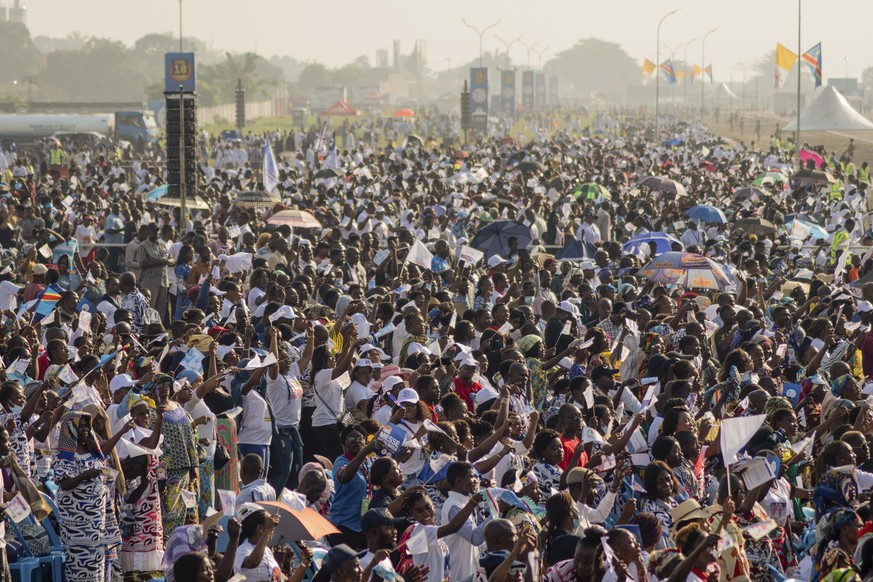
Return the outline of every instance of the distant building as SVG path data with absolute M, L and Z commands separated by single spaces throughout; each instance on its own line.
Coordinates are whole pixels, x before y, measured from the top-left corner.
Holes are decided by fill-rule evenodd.
M 13 7 L 9 8 L 8 13 L 5 7 L 0 15 L 3 15 L 4 19 L 10 22 L 22 24 L 26 26 L 26 15 L 27 11 L 26 7 L 21 5 L 20 0 L 14 0 L 14 4 Z M 6 13 L 8 14 L 1 14 Z

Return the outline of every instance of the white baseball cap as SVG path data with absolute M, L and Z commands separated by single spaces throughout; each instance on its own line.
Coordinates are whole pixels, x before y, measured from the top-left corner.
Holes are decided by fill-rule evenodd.
M 403 388 L 399 393 L 397 399 L 398 403 L 403 404 L 409 403 L 413 404 L 418 403 L 420 399 L 418 393 L 414 389 L 410 388 Z
M 505 262 L 506 262 L 504 258 L 499 255 L 493 255 L 488 259 L 487 263 L 489 267 L 494 268 Z
M 115 376 L 114 376 L 110 382 L 110 392 L 113 394 L 122 389 L 130 387 L 136 385 L 136 381 L 131 378 L 128 374 L 120 374 Z
M 373 368 L 372 363 L 369 359 L 363 358 L 361 359 L 360 359 L 355 363 L 354 368 L 361 368 L 368 367 Z
M 577 317 L 580 315 L 578 308 L 574 304 L 567 300 L 559 302 L 558 309 L 567 312 Z
M 398 376 L 389 376 L 382 380 L 382 391 L 387 392 L 391 390 L 398 384 L 403 384 L 404 380 Z

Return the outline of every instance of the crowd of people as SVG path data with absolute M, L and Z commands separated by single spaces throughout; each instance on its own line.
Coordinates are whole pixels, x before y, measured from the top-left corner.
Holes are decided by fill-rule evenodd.
M 873 580 L 873 464 L 869 444 L 873 434 L 873 268 L 866 163 L 774 135 L 767 150 L 725 142 L 700 123 L 664 118 L 657 133 L 653 118 L 602 115 L 587 126 L 574 116 L 541 126 L 526 143 L 507 136 L 483 137 L 461 149 L 429 136 L 379 143 L 347 125 L 334 137 L 321 125 L 298 138 L 276 135 L 279 183 L 254 204 L 240 192 L 264 189 L 262 173 L 239 144 L 210 141 L 204 147 L 201 200 L 184 218 L 170 200 L 148 195 L 167 179 L 157 158 L 136 160 L 103 145 L 66 152 L 62 173 L 35 151 L 10 153 L 0 193 L 0 354 L 0 454 L 3 458 L 2 578 L 19 560 L 48 555 L 44 529 L 57 530 L 67 582 L 174 580 L 325 581 L 690 581 Z M 304 211 L 321 226 L 272 219 L 281 210 Z

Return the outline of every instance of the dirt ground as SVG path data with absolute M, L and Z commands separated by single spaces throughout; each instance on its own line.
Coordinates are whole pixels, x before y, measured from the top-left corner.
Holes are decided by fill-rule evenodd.
M 717 134 L 750 145 L 754 140 L 759 149 L 768 147 L 770 135 L 774 133 L 776 127 L 782 127 L 791 121 L 788 117 L 764 116 L 758 116 L 750 112 L 745 112 L 743 127 L 744 131 L 740 133 L 738 123 L 732 130 L 728 122 L 727 112 L 723 111 L 720 116 L 719 123 L 714 123 L 714 119 L 708 116 L 705 121 Z M 830 152 L 835 152 L 838 156 L 845 152 L 851 138 L 855 139 L 855 151 L 854 160 L 856 164 L 866 161 L 873 166 L 873 131 L 856 131 L 852 132 L 801 132 L 801 143 L 805 142 L 815 146 L 822 145 Z M 761 143 L 757 142 L 754 130 L 757 118 L 761 120 Z

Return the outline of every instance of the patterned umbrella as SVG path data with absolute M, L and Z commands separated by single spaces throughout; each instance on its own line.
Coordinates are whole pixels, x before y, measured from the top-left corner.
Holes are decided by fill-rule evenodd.
M 237 207 L 252 208 L 270 208 L 282 203 L 280 199 L 266 192 L 251 191 L 240 193 L 234 202 Z
M 648 243 L 653 242 L 656 246 L 655 256 L 663 253 L 670 252 L 674 243 L 683 244 L 677 238 L 662 232 L 649 232 L 633 236 L 623 246 L 624 253 L 639 254 L 641 248 L 645 248 L 648 253 Z
M 643 179 L 638 185 L 638 186 L 666 193 L 671 193 L 677 196 L 687 196 L 687 191 L 683 185 L 673 180 L 659 176 L 650 176 Z
M 584 183 L 577 187 L 573 193 L 578 198 L 583 198 L 589 200 L 594 200 L 601 198 L 611 199 L 611 194 L 603 185 L 595 183 Z
M 722 290 L 735 286 L 735 281 L 722 266 L 710 259 L 698 254 L 679 252 L 667 252 L 653 259 L 638 272 L 642 276 L 652 281 L 666 284 L 679 285 L 689 289 L 705 289 Z
M 778 183 L 785 184 L 789 184 L 789 178 L 784 173 L 778 172 L 766 172 L 757 176 L 751 184 L 755 186 L 762 186 L 766 184 L 773 184 Z
M 292 227 L 303 228 L 322 228 L 321 223 L 309 212 L 298 210 L 282 210 L 271 216 L 267 221 L 268 224 L 279 225 L 285 224 Z

